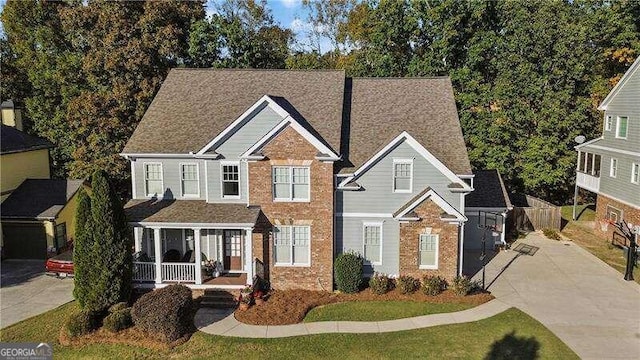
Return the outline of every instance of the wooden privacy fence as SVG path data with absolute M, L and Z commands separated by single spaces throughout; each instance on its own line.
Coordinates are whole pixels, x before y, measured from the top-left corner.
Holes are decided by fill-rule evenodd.
M 547 228 L 561 230 L 561 208 L 543 200 L 529 195 L 516 195 L 512 200 L 514 207 L 510 217 L 513 227 L 519 230 L 528 231 L 541 230 Z

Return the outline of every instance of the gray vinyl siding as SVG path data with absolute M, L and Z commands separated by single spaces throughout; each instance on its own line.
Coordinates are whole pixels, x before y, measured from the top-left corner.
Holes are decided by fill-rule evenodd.
M 226 159 L 235 160 L 271 130 L 284 119 L 270 108 L 265 106 L 254 113 L 254 115 L 248 117 L 243 126 L 230 136 L 220 145 L 214 150 L 221 155 Z
M 162 163 L 163 183 L 164 192 L 162 198 L 171 199 L 180 199 L 201 200 L 205 200 L 205 185 L 204 164 L 203 160 L 193 159 L 150 159 L 146 158 L 133 161 L 134 167 L 135 190 L 136 199 L 150 198 L 146 195 L 145 182 L 144 163 Z M 181 188 L 180 165 L 184 163 L 193 163 L 198 164 L 199 178 L 199 192 L 200 196 L 193 196 L 183 197 Z
M 460 210 L 460 194 L 451 192 L 448 188 L 451 181 L 409 145 L 403 142 L 355 181 L 364 188 L 360 191 L 338 191 L 336 197 L 337 206 L 336 213 L 379 213 L 392 214 L 416 195 L 429 186 L 455 208 Z M 400 159 L 413 158 L 413 184 L 411 193 L 393 193 L 393 158 Z
M 222 197 L 221 170 L 221 164 L 226 160 L 207 160 L 207 167 L 208 189 L 209 196 L 208 197 L 210 203 L 246 203 L 247 189 L 246 185 L 247 183 L 247 163 L 243 161 L 239 161 L 240 179 L 240 199 L 226 199 Z
M 640 152 L 640 70 L 638 70 L 624 85 L 610 102 L 605 112 L 605 116 L 613 116 L 613 125 L 611 131 L 603 131 L 604 140 L 598 141 L 597 145 L 635 152 Z M 626 139 L 620 139 L 615 137 L 617 116 L 628 116 L 628 130 Z
M 366 222 L 383 222 L 382 229 L 382 265 L 365 265 L 364 270 L 366 276 L 377 272 L 392 275 L 399 275 L 399 222 L 391 218 L 345 218 L 337 217 L 335 225 L 336 233 L 336 248 L 338 253 L 353 251 L 363 254 L 363 224 Z
M 640 156 L 636 157 L 628 155 L 606 151 L 598 150 L 602 157 L 601 175 L 600 184 L 600 192 L 606 196 L 606 195 L 640 206 L 640 185 L 631 182 L 631 177 L 632 163 L 636 163 L 640 164 Z M 610 165 L 612 157 L 617 159 L 617 176 L 614 178 L 610 176 Z

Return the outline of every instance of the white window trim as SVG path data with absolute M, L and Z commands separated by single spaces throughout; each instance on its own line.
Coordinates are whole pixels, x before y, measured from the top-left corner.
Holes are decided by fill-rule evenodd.
M 199 198 L 201 193 L 200 188 L 200 179 L 199 164 L 196 162 L 180 162 L 179 165 L 180 186 L 181 192 L 181 197 L 186 198 Z M 184 185 L 183 170 L 183 166 L 186 165 L 195 165 L 196 167 L 197 187 L 197 194 L 185 194 Z
M 604 130 L 606 131 L 610 131 L 612 130 L 613 120 L 613 116 L 611 115 L 606 115 L 605 117 L 604 126 Z
M 423 235 L 427 235 L 436 236 L 435 260 L 435 264 L 433 265 L 425 265 L 419 264 L 419 269 L 427 269 L 434 270 L 438 269 L 439 261 L 439 234 L 429 234 L 421 233 L 423 234 L 419 234 L 418 243 L 418 258 L 420 258 L 420 237 Z
M 610 161 L 610 169 L 609 176 L 613 178 L 616 178 L 617 176 L 618 166 L 618 162 L 617 158 L 611 158 Z M 614 165 L 615 163 L 615 167 Z
M 621 139 L 627 139 L 629 122 L 629 117 L 627 116 L 617 116 L 616 127 L 615 137 Z M 627 127 L 624 136 L 619 136 L 620 119 L 622 118 L 626 118 L 627 120 Z
M 394 157 L 393 161 L 392 172 L 392 192 L 395 193 L 412 193 L 413 187 L 413 170 L 414 168 L 413 163 L 414 159 L 395 159 Z M 395 187 L 395 178 L 396 180 L 395 172 L 395 168 L 396 164 L 409 164 L 410 166 L 410 178 L 409 189 L 407 190 L 402 189 L 398 191 Z
M 382 265 L 383 243 L 383 222 L 363 222 L 362 229 L 362 254 L 364 261 L 364 265 Z M 380 252 L 379 257 L 380 261 L 376 262 L 371 262 L 365 258 L 364 259 L 365 253 L 365 233 L 366 235 L 365 229 L 367 226 L 372 227 L 380 227 Z
M 241 170 L 239 161 L 220 161 L 220 195 L 221 199 L 241 199 L 242 194 L 241 189 Z M 229 165 L 238 167 L 238 195 L 224 195 L 224 166 L 229 166 Z
M 152 197 L 156 196 L 159 198 L 163 197 L 164 193 L 164 181 L 163 164 L 160 162 L 143 162 L 143 176 L 144 180 L 145 196 L 148 197 Z M 147 174 L 147 165 L 160 165 L 160 169 L 161 179 L 160 178 L 162 185 L 161 187 L 163 192 L 162 194 L 151 194 L 149 193 L 147 181 L 148 181 Z
M 635 184 L 639 184 L 640 182 L 640 163 L 632 163 L 631 168 L 631 183 Z M 634 181 L 634 176 L 636 172 L 638 175 L 638 180 L 636 181 Z
M 286 165 L 282 166 L 278 165 L 273 165 L 271 171 L 272 194 L 274 202 L 310 202 L 311 176 L 311 170 L 310 166 L 294 166 Z M 293 169 L 297 168 L 303 168 L 308 170 L 308 181 L 309 179 L 307 195 L 305 199 L 295 199 L 293 189 Z M 275 193 L 274 172 L 275 168 L 289 168 L 289 198 L 277 198 Z
M 312 239 L 310 226 L 306 225 L 277 225 L 273 227 L 281 228 L 286 227 L 290 228 L 289 236 L 290 236 L 289 242 L 291 262 L 287 263 L 276 262 L 275 256 L 274 257 L 274 267 L 311 267 L 311 245 Z M 293 238 L 294 234 L 293 227 L 303 227 L 307 229 L 309 235 L 308 250 L 308 263 L 293 263 L 294 258 L 293 254 L 294 248 Z M 275 255 L 275 235 L 273 241 L 273 250 Z

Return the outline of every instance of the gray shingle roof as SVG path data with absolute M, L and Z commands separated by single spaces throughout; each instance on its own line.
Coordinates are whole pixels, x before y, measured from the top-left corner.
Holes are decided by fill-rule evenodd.
M 255 206 L 248 207 L 243 204 L 234 204 L 208 203 L 203 200 L 165 200 L 143 199 L 135 199 L 128 202 L 125 206 L 125 211 L 128 221 L 133 222 L 202 223 L 241 224 L 255 224 L 260 213 L 260 208 Z
M 0 134 L 0 154 L 4 154 L 21 152 L 41 149 L 52 148 L 53 144 L 46 140 L 35 136 L 30 135 L 13 127 L 5 125 L 1 125 Z
M 504 209 L 512 207 L 510 200 L 503 182 L 498 171 L 493 169 L 494 170 L 478 170 L 474 172 L 475 176 L 473 181 L 475 190 L 466 196 L 465 205 L 468 208 L 504 208 Z
M 83 183 L 83 180 L 32 179 L 27 179 L 17 188 L 12 193 L 1 205 L 0 211 L 2 219 L 10 219 L 41 220 L 54 219 L 66 204 L 73 196 Z
M 234 69 L 172 69 L 122 152 L 124 153 L 182 153 L 197 152 L 208 143 L 264 95 L 285 98 L 309 124 L 338 152 L 340 145 L 340 125 L 342 118 L 343 97 L 345 76 L 343 71 L 302 71 Z
M 349 153 L 348 160 L 357 168 L 401 133 L 405 130 L 430 152 L 456 174 L 471 174 L 471 168 L 461 128 L 459 123 L 452 85 L 449 77 L 438 77 L 434 78 L 356 78 L 352 80 L 349 135 Z M 350 172 L 348 166 L 343 172 Z

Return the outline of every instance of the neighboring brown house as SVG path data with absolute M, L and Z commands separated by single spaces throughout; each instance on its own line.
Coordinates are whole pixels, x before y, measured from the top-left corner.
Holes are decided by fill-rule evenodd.
M 197 288 L 216 287 L 243 287 L 257 274 L 268 278 L 274 288 L 333 289 L 333 259 L 341 252 L 356 251 L 365 258 L 365 273 L 381 272 L 392 276 L 437 274 L 450 279 L 462 273 L 465 242 L 474 240 L 465 237 L 465 196 L 474 190 L 472 173 L 460 127 L 451 82 L 447 77 L 390 79 L 347 78 L 342 71 L 172 69 L 122 153 L 131 162 L 133 199 L 124 207 L 134 230 L 136 254 L 134 281 L 140 286 L 156 287 L 178 282 Z M 214 277 L 213 264 L 222 276 Z

